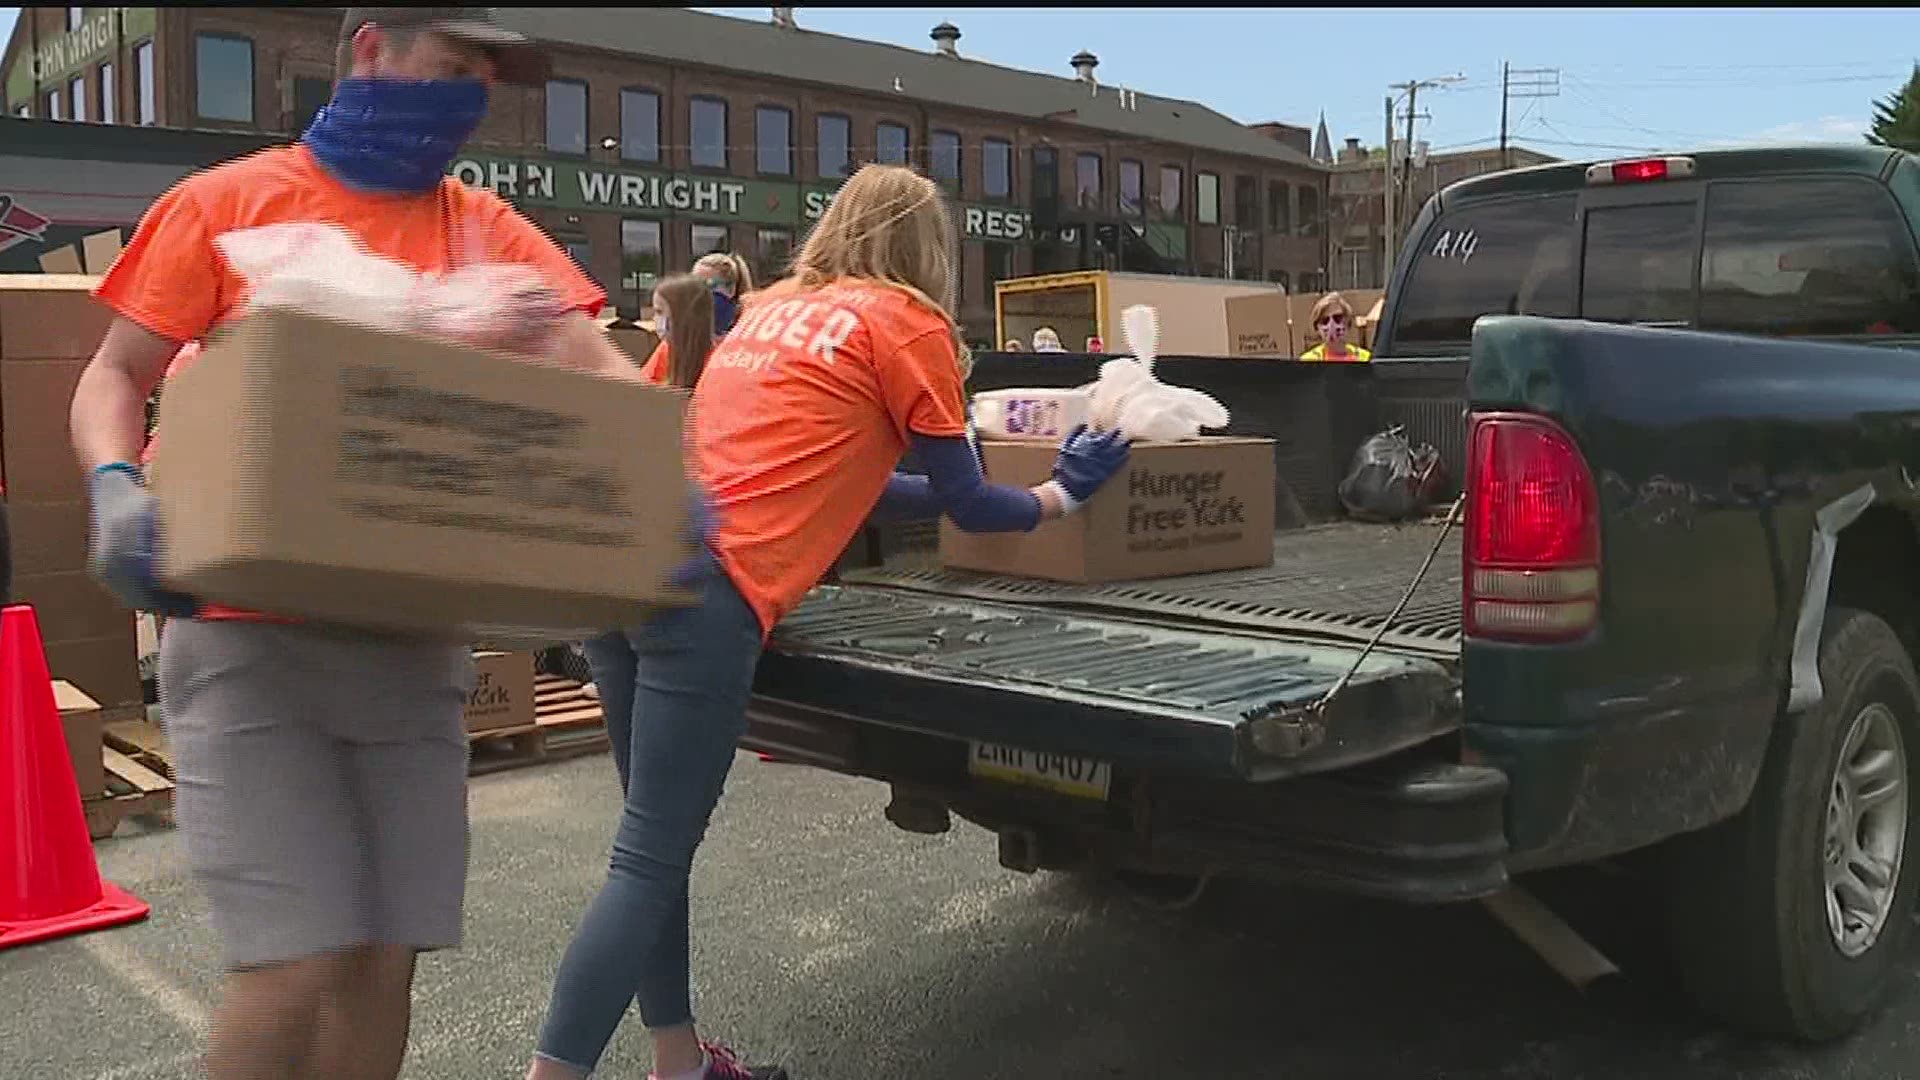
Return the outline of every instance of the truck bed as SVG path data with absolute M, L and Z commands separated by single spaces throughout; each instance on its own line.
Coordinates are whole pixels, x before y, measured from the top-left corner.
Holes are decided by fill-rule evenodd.
M 847 584 L 890 588 L 1061 610 L 1115 615 L 1198 628 L 1208 626 L 1363 642 L 1371 640 L 1440 536 L 1440 519 L 1397 525 L 1340 522 L 1279 531 L 1274 537 L 1275 559 L 1271 567 L 1145 581 L 1094 585 L 1063 584 L 940 569 L 933 550 L 902 551 L 890 556 L 883 567 L 849 572 L 841 579 Z M 1461 582 L 1459 532 L 1456 524 L 1405 611 L 1380 641 L 1383 647 L 1445 661 L 1454 659 L 1459 651 Z

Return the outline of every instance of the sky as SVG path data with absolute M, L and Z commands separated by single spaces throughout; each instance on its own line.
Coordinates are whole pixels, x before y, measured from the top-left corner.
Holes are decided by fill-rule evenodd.
M 962 54 L 1004 65 L 1070 76 L 1069 57 L 1084 48 L 1099 56 L 1098 78 L 1142 92 L 1199 101 L 1243 122 L 1277 120 L 1311 126 L 1324 111 L 1336 147 L 1347 136 L 1380 145 L 1390 84 L 1460 75 L 1464 82 L 1420 92 L 1416 136 L 1437 151 L 1495 145 L 1500 126 L 1500 68 L 1558 70 L 1558 96 L 1513 99 L 1509 127 L 1515 142 L 1560 156 L 1590 157 L 1635 151 L 1810 141 L 1858 142 L 1871 119 L 1873 102 L 1902 85 L 1920 53 L 1920 8 L 1603 9 L 909 8 L 800 7 L 796 19 L 807 28 L 930 50 L 929 30 L 944 19 L 960 27 Z M 765 21 L 769 8 L 707 8 L 721 13 Z M 10 33 L 19 8 L 0 8 L 0 42 Z

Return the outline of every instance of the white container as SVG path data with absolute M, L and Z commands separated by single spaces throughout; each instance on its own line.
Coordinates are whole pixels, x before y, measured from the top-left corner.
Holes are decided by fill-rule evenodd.
M 1034 388 L 987 391 L 976 395 L 972 400 L 974 425 L 982 439 L 1006 441 L 1058 441 L 1086 422 L 1090 413 L 1091 397 L 1089 391 L 1078 389 Z

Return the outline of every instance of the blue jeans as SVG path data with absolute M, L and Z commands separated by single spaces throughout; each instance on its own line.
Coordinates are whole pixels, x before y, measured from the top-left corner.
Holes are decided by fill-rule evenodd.
M 688 918 L 688 887 L 691 862 L 720 796 L 746 722 L 746 711 L 763 639 L 758 618 L 721 570 L 714 569 L 702 583 L 703 599 L 697 606 L 667 611 L 646 625 L 586 642 L 586 651 L 604 709 L 614 759 L 622 784 L 625 802 L 614 841 L 607 881 L 590 905 L 563 958 L 537 1048 L 540 1055 L 591 1072 L 631 1001 L 637 1001 L 644 1024 L 652 1030 L 691 1024 Z

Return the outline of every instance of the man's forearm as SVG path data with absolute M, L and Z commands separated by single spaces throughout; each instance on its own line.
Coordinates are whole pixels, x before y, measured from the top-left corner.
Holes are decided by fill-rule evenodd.
M 83 469 L 89 471 L 107 463 L 136 461 L 146 440 L 146 396 L 125 371 L 94 362 L 84 370 L 76 386 L 70 412 L 70 428 L 76 455 Z

